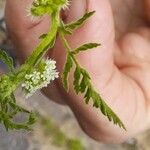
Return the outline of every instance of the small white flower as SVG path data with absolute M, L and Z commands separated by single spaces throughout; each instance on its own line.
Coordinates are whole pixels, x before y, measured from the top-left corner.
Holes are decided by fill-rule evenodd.
M 25 80 L 23 84 L 22 82 L 22 87 L 23 89 L 26 93 L 26 98 L 27 98 L 33 95 L 36 91 L 36 90 L 41 89 L 44 87 L 47 87 L 50 82 L 51 81 L 52 81 L 59 77 L 58 74 L 59 74 L 56 70 L 56 61 L 49 59 L 45 59 L 47 60 L 42 60 L 41 62 L 44 67 L 41 71 L 39 68 L 38 68 L 31 73 L 32 74 L 26 74 L 25 76 Z

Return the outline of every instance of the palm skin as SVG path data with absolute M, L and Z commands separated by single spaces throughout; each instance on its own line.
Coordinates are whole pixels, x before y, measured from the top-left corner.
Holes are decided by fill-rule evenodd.
M 78 18 L 85 13 L 86 10 L 91 11 L 96 9 L 96 14 L 81 28 L 70 37 L 68 37 L 71 47 L 75 47 L 84 43 L 91 42 L 97 42 L 102 44 L 102 46 L 93 50 L 79 54 L 78 57 L 79 62 L 88 70 L 92 78 L 92 82 L 96 88 L 109 105 L 117 114 L 125 124 L 127 131 L 124 131 L 118 127 L 115 126 L 111 123 L 97 110 L 90 106 L 85 105 L 82 96 L 77 96 L 74 91 L 71 83 L 70 86 L 70 90 L 67 94 L 63 89 L 60 80 L 55 81 L 55 83 L 43 91 L 50 98 L 55 101 L 68 104 L 74 113 L 81 126 L 86 133 L 93 138 L 107 142 L 120 142 L 148 128 L 150 124 L 150 110 L 149 106 L 150 98 L 150 67 L 149 63 L 150 59 L 149 53 L 150 49 L 150 30 L 149 26 L 150 18 L 150 0 L 126 0 L 120 2 L 120 0 L 112 0 L 111 3 L 107 0 L 74 0 L 71 4 L 69 13 L 66 13 L 65 21 L 71 21 Z M 49 26 L 49 22 L 46 16 L 39 20 L 36 20 L 33 24 L 23 11 L 32 0 L 7 0 L 6 7 L 6 21 L 9 32 L 20 59 L 24 59 L 39 42 L 38 38 L 43 32 L 47 32 Z M 65 52 L 59 38 L 58 39 L 53 50 L 50 51 L 49 55 L 57 61 L 57 66 L 60 73 L 63 69 L 63 65 L 65 60 Z M 72 83 L 72 77 L 68 80 Z M 113 17 L 112 11 L 113 9 L 114 15 Z

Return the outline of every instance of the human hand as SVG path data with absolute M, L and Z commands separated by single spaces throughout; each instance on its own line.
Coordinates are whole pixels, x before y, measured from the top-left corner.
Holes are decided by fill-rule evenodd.
M 86 42 L 97 42 L 102 44 L 102 46 L 93 50 L 77 55 L 80 62 L 90 73 L 93 83 L 102 96 L 113 110 L 114 110 L 124 123 L 127 129 L 127 132 L 120 129 L 109 122 L 100 114 L 99 110 L 95 110 L 92 106 L 85 105 L 82 96 L 77 96 L 74 91 L 72 85 L 68 94 L 63 89 L 60 80 L 56 80 L 55 84 L 49 86 L 49 88 L 45 89 L 45 93 L 52 99 L 58 101 L 62 100 L 70 106 L 84 131 L 95 139 L 110 142 L 119 142 L 144 130 L 149 127 L 150 121 L 150 110 L 149 106 L 150 96 L 150 84 L 149 86 L 150 78 L 150 69 L 149 64 L 150 58 L 149 54 L 150 44 L 150 30 L 149 26 L 150 20 L 150 0 L 132 0 L 128 1 L 112 0 L 111 3 L 107 0 L 103 1 L 97 0 L 73 0 L 69 13 L 66 13 L 65 17 L 65 21 L 70 21 L 78 18 L 85 13 L 86 10 L 90 11 L 95 10 L 96 14 L 80 29 L 75 34 L 68 38 L 72 47 L 75 47 Z M 31 0 L 7 0 L 6 7 L 6 21 L 9 32 L 21 61 L 28 56 L 39 41 L 38 37 L 42 34 L 48 31 L 49 25 L 50 23 L 46 16 L 33 22 L 30 19 L 26 14 L 26 8 L 31 2 Z M 58 69 L 61 73 L 65 58 L 65 52 L 59 39 L 58 39 L 53 50 L 50 50 L 49 55 L 57 61 Z M 114 19 L 116 23 L 116 31 L 114 27 Z M 114 12 L 114 18 L 112 14 L 112 8 Z M 70 82 L 72 83 L 72 78 L 70 78 Z

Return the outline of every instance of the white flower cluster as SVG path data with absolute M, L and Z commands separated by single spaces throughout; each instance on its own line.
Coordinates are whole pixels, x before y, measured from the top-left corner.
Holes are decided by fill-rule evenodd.
M 34 73 L 28 74 L 25 75 L 25 80 L 23 84 L 22 85 L 23 90 L 26 92 L 26 98 L 27 98 L 33 95 L 36 91 L 37 90 L 44 88 L 42 87 L 47 87 L 48 84 L 55 79 L 58 78 L 58 74 L 59 74 L 56 70 L 56 61 L 50 59 L 46 59 L 41 62 L 43 67 L 38 69 L 37 67 L 37 69 L 32 72 Z

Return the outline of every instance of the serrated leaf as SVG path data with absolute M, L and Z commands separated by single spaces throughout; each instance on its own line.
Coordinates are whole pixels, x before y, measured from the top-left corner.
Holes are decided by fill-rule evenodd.
M 73 66 L 73 62 L 71 57 L 69 53 L 67 56 L 66 63 L 64 69 L 62 78 L 63 80 L 63 85 L 67 92 L 69 90 L 68 81 L 68 76 L 70 71 Z
M 17 112 L 19 112 L 30 113 L 30 112 L 22 107 L 17 105 L 17 104 L 13 102 L 9 102 L 10 106 L 15 110 L 17 110 Z
M 65 26 L 63 22 L 61 20 L 61 27 L 60 25 L 59 30 L 65 34 L 67 34 L 71 35 L 72 33 L 72 32 L 69 28 L 65 28 Z
M 91 87 L 88 87 L 88 88 L 84 97 L 85 99 L 86 104 L 88 104 L 91 98 Z
M 72 51 L 72 54 L 78 54 L 80 52 L 84 51 L 95 48 L 101 45 L 102 44 L 94 43 L 87 43 L 89 44 L 85 44 L 79 47 Z
M 10 121 L 9 122 L 9 129 L 14 130 L 14 129 L 17 130 L 26 130 L 30 131 L 31 130 L 30 126 L 29 126 L 26 124 L 18 123 L 14 123 Z
M 108 106 L 97 92 L 93 90 L 92 93 L 92 97 L 91 97 L 93 100 L 94 104 L 93 106 L 97 108 L 101 108 L 100 109 L 103 114 L 104 115 L 110 120 L 108 121 L 113 121 L 113 123 L 126 130 L 125 126 L 124 125 L 117 115 L 113 112 L 111 108 Z
M 101 101 L 99 99 L 99 94 L 95 91 L 92 89 L 91 94 L 92 92 L 91 97 L 93 100 L 93 106 L 97 108 L 100 108 L 101 106 Z
M 74 88 L 77 94 L 79 93 L 80 89 L 80 81 L 81 73 L 81 69 L 78 67 L 76 67 L 74 74 L 74 80 L 73 85 L 74 83 Z
M 63 33 L 66 34 L 71 35 L 72 33 L 72 31 L 66 28 L 64 28 Z
M 12 93 L 10 97 L 13 102 L 16 103 L 16 99 L 14 93 Z
M 80 92 L 83 93 L 85 92 L 87 86 L 86 83 L 86 79 L 84 75 L 83 77 L 80 84 Z
M 38 38 L 41 39 L 42 39 L 46 37 L 47 35 L 48 34 L 43 34 Z
M 77 65 L 75 72 L 74 73 L 74 90 L 75 88 L 77 95 L 79 92 L 84 93 L 87 87 L 88 87 L 88 83 L 90 79 L 90 77 L 88 73 L 87 74 L 86 70 L 83 69 L 78 67 Z M 82 77 L 81 81 L 80 82 L 81 75 Z
M 78 28 L 84 24 L 95 12 L 96 11 L 94 11 L 86 13 L 83 17 L 75 22 L 65 25 L 66 30 L 67 29 L 74 30 Z
M 8 96 L 11 95 L 12 91 L 14 90 L 14 86 L 15 86 L 8 75 L 5 74 L 1 76 L 0 81 L 0 101 L 6 101 L 5 98 L 6 100 Z
M 81 68 L 79 67 L 81 66 L 77 66 L 80 68 L 76 68 L 74 75 L 75 76 L 73 77 L 78 79 L 74 79 L 74 87 L 77 94 L 80 92 L 83 93 L 85 93 L 84 97 L 85 99 L 86 104 L 88 104 L 90 99 L 93 101 L 93 107 L 94 107 L 101 110 L 102 114 L 106 116 L 107 117 L 109 121 L 113 121 L 113 123 L 119 125 L 119 127 L 120 127 L 126 130 L 126 129 L 124 125 L 120 119 L 119 118 L 105 102 L 101 97 L 99 93 L 95 90 L 94 89 L 91 83 L 91 79 L 89 74 L 85 69 Z M 81 83 L 80 81 L 81 75 L 82 77 Z
M 82 75 L 86 77 L 87 80 L 91 80 L 91 78 L 89 74 L 85 69 L 81 69 Z
M 80 84 L 80 92 L 83 93 L 85 92 L 89 85 L 90 76 L 89 75 L 86 71 L 82 69 L 82 75 L 83 77 Z
M 9 71 L 13 73 L 14 72 L 14 68 L 13 59 L 9 56 L 8 55 L 5 51 L 1 50 L 0 51 L 0 60 L 2 60 L 7 66 L 9 70 Z
M 36 121 L 36 117 L 35 113 L 32 113 L 31 111 L 28 122 L 26 123 L 29 125 L 33 125 Z

